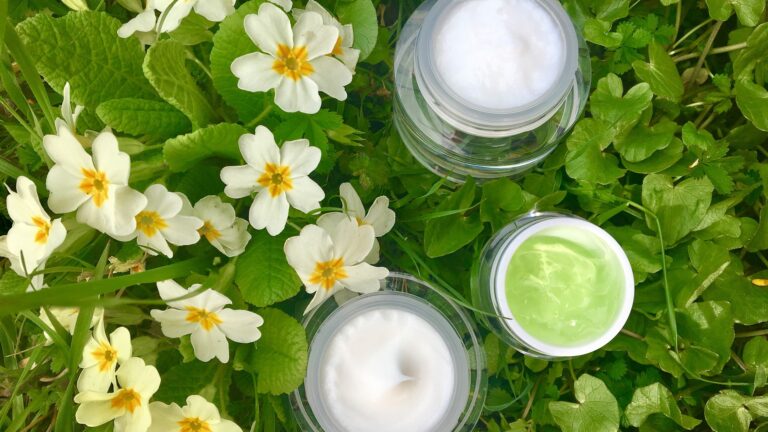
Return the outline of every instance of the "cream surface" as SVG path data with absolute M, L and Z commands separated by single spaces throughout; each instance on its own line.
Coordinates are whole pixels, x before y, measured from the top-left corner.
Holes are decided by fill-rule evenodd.
M 451 90 L 464 99 L 483 108 L 499 110 L 512 109 L 524 106 L 536 100 L 555 84 L 565 64 L 565 49 L 561 30 L 553 17 L 535 0 L 467 0 L 458 2 L 448 10 L 436 29 L 434 43 L 434 53 L 437 72 Z
M 333 418 L 348 432 L 431 432 L 446 414 L 454 394 L 455 378 L 455 367 L 447 344 L 435 328 L 422 318 L 410 312 L 393 308 L 367 310 L 349 321 L 331 338 L 320 372 L 320 393 Z

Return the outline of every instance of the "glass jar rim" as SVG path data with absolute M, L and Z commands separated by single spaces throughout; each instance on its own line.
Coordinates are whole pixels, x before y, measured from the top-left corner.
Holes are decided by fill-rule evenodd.
M 465 99 L 450 88 L 438 71 L 433 49 L 438 28 L 445 18 L 457 4 L 467 0 L 437 0 L 427 15 L 419 35 L 416 47 L 416 78 L 419 85 L 432 95 L 427 100 L 433 102 L 432 109 L 444 120 L 456 128 L 481 136 L 497 136 L 521 126 L 544 121 L 564 99 L 573 85 L 573 77 L 578 68 L 578 57 L 579 45 L 575 27 L 567 13 L 560 3 L 555 0 L 531 0 L 541 6 L 551 17 L 560 31 L 565 57 L 563 64 L 554 85 L 537 98 L 527 104 L 507 109 L 495 109 L 481 106 Z

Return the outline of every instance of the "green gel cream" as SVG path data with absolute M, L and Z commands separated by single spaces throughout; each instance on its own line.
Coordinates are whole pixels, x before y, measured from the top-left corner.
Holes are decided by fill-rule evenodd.
M 608 331 L 617 318 L 623 304 L 625 279 L 623 268 L 615 252 L 596 234 L 585 229 L 573 226 L 546 227 L 525 240 L 512 255 L 506 274 L 506 295 L 510 310 L 520 326 L 533 337 L 546 344 L 562 347 L 579 346 L 597 339 Z

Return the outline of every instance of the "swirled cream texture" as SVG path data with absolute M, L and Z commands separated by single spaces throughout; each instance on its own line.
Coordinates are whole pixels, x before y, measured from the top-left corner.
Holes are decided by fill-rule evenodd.
M 447 344 L 435 328 L 422 318 L 410 312 L 393 308 L 384 308 L 363 312 L 350 320 L 331 338 L 320 372 L 320 393 L 333 418 L 348 432 L 431 432 L 446 414 L 454 395 L 455 367 Z
M 561 29 L 548 11 L 535 0 L 469 0 L 458 2 L 447 12 L 435 31 L 434 46 L 435 65 L 439 75 L 451 90 L 465 100 L 486 109 L 505 110 L 522 107 L 533 102 L 554 86 L 565 65 L 565 48 Z

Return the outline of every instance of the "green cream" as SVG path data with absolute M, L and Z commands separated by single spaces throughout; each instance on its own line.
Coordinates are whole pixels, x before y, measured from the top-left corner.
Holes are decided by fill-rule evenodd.
M 609 331 L 622 309 L 625 293 L 625 280 L 624 267 L 615 253 L 597 233 L 571 224 L 547 227 L 535 233 L 523 241 L 511 257 L 506 272 L 506 296 L 511 313 L 522 329 L 533 337 L 546 344 L 562 347 L 573 347 L 594 341 Z

